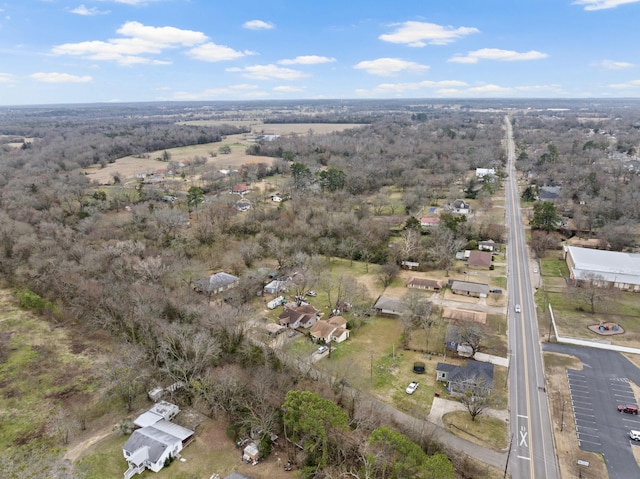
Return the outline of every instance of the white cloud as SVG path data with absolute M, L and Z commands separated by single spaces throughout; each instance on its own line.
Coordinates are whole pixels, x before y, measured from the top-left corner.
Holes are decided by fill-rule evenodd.
M 208 39 L 204 33 L 190 30 L 184 30 L 169 26 L 165 27 L 156 27 L 146 26 L 138 22 L 131 21 L 126 23 L 116 31 L 121 35 L 150 42 L 150 43 L 161 46 L 170 46 L 175 45 L 192 46 L 202 43 Z
M 591 11 L 607 9 L 612 9 L 625 4 L 638 3 L 640 0 L 577 0 L 572 3 L 575 5 L 584 5 L 584 10 Z
M 6 73 L 0 73 L 0 83 L 6 84 L 11 83 L 14 81 L 14 76 L 10 74 Z
M 240 72 L 244 77 L 261 80 L 279 79 L 282 80 L 295 80 L 307 76 L 302 72 L 287 68 L 283 68 L 273 64 L 267 65 L 256 65 L 243 68 L 237 68 L 237 67 L 225 69 L 229 72 Z
M 364 70 L 368 73 L 381 76 L 392 76 L 401 72 L 420 73 L 427 71 L 430 67 L 420 64 L 395 58 L 380 58 L 375 60 L 359 62 L 354 68 Z
M 519 86 L 505 86 L 493 84 L 485 84 L 471 85 L 463 81 L 455 80 L 445 80 L 443 81 L 428 81 L 401 83 L 383 83 L 370 90 L 364 89 L 355 90 L 358 96 L 383 98 L 390 97 L 423 97 L 427 96 L 442 97 L 478 98 L 501 97 L 514 97 L 523 96 L 537 97 L 550 94 L 567 95 L 558 84 Z M 637 85 L 640 86 L 640 79 Z
M 243 24 L 243 28 L 253 30 L 267 30 L 275 28 L 275 26 L 271 23 L 260 20 L 252 20 L 248 21 Z
M 88 8 L 83 4 L 75 8 L 68 10 L 72 13 L 84 16 L 92 16 L 111 13 L 108 11 L 102 11 L 97 9 L 96 7 Z
M 468 52 L 466 56 L 458 54 L 448 60 L 449 62 L 462 63 L 476 63 L 480 60 L 509 61 L 520 61 L 544 59 L 549 55 L 533 50 L 526 52 L 520 52 L 491 48 L 486 48 Z
M 631 80 L 631 81 L 623 83 L 616 84 L 612 84 L 608 85 L 610 88 L 619 89 L 635 89 L 639 87 L 640 87 L 640 80 Z
M 158 0 L 111 0 L 115 3 L 130 5 L 136 6 L 137 5 L 143 5 L 154 2 L 155 1 L 160 1 Z
M 281 92 L 299 92 L 304 91 L 304 88 L 295 86 L 288 86 L 284 85 L 286 86 L 277 86 L 273 88 L 274 91 Z
M 31 74 L 30 77 L 38 81 L 49 83 L 82 83 L 91 82 L 93 77 L 89 76 L 78 76 L 65 73 L 52 72 L 48 73 L 40 72 L 36 72 L 38 73 Z
M 188 51 L 187 54 L 196 59 L 209 62 L 214 62 L 231 60 L 248 55 L 252 55 L 255 53 L 248 51 L 236 51 L 229 47 L 222 45 L 218 45 L 212 42 L 209 42 L 202 45 L 200 45 Z
M 227 98 L 231 97 L 236 98 L 253 98 L 266 96 L 265 92 L 260 91 L 258 86 L 250 84 L 237 84 L 224 87 L 206 89 L 200 92 L 177 92 L 171 97 L 175 100 L 202 100 L 218 98 Z
M 74 55 L 96 60 L 117 62 L 123 65 L 144 64 L 166 65 L 172 63 L 168 61 L 150 59 L 146 55 L 159 55 L 166 49 L 172 49 L 182 47 L 193 47 L 186 53 L 197 59 L 209 62 L 235 59 L 253 53 L 246 51 L 242 52 L 236 51 L 229 47 L 207 42 L 208 38 L 204 33 L 196 31 L 179 29 L 171 26 L 159 27 L 147 26 L 135 21 L 131 21 L 123 24 L 116 32 L 123 37 L 102 41 L 98 40 L 58 45 L 53 47 L 52 52 L 58 55 Z
M 297 64 L 304 65 L 319 64 L 335 62 L 337 60 L 332 57 L 319 56 L 315 55 L 306 55 L 302 56 L 298 56 L 292 59 L 284 59 L 279 61 L 278 63 L 284 65 L 293 65 Z
M 620 70 L 634 67 L 635 65 L 631 63 L 627 62 L 614 61 L 610 60 L 604 60 L 596 65 L 602 68 L 610 70 Z
M 392 83 L 383 83 L 370 90 L 364 89 L 360 89 L 356 90 L 359 96 L 367 95 L 374 96 L 384 97 L 392 94 L 398 96 L 411 92 L 417 92 L 420 94 L 425 94 L 419 92 L 432 91 L 438 91 L 439 89 L 452 88 L 454 87 L 461 88 L 468 86 L 466 82 L 455 80 L 433 81 L 424 80 L 426 81 L 414 82 Z
M 468 92 L 477 93 L 488 93 L 495 94 L 497 93 L 502 94 L 507 93 L 512 91 L 512 88 L 508 87 L 505 87 L 493 84 L 487 84 L 467 89 Z
M 393 43 L 406 44 L 413 47 L 423 47 L 427 44 L 438 45 L 445 45 L 465 36 L 479 32 L 478 28 L 468 27 L 460 27 L 456 28 L 449 26 L 443 26 L 431 23 L 411 21 L 408 21 L 398 25 L 397 29 L 392 33 L 380 35 L 378 39 Z

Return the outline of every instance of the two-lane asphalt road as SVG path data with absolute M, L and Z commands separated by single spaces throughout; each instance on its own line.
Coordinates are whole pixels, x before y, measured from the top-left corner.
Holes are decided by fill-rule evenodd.
M 508 179 L 506 183 L 506 205 L 507 223 L 509 231 L 507 248 L 509 305 L 508 311 L 510 364 L 509 369 L 509 380 L 511 447 L 508 469 L 512 477 L 517 479 L 534 478 L 555 479 L 559 477 L 553 439 L 550 414 L 546 393 L 537 319 L 528 264 L 529 260 L 519 202 L 519 195 L 515 165 L 515 149 L 510 118 L 505 118 Z M 519 305 L 520 312 L 516 312 L 516 305 Z

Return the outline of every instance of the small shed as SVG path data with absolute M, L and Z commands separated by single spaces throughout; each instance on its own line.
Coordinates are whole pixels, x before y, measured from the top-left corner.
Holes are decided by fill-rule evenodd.
M 247 462 L 255 464 L 260 459 L 260 455 L 258 447 L 255 442 L 251 442 L 246 445 L 243 451 L 243 460 Z
M 278 294 L 287 290 L 287 284 L 285 281 L 279 280 L 273 280 L 264 287 L 264 292 L 270 294 Z

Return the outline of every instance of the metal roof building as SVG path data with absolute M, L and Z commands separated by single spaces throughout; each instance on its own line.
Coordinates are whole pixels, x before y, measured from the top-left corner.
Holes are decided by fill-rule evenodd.
M 608 251 L 569 246 L 565 246 L 564 249 L 566 261 L 570 271 L 570 277 L 575 283 L 579 281 L 593 281 L 597 286 L 608 287 L 614 287 L 627 290 L 640 291 L 640 254 Z

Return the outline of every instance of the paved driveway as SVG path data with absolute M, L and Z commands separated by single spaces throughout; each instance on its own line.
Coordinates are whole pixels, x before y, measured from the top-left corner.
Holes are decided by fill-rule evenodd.
M 611 479 L 623 479 L 640 477 L 640 470 L 632 454 L 631 443 L 628 433 L 630 429 L 640 429 L 640 416 L 618 413 L 617 404 L 636 403 L 628 380 L 640 385 L 640 370 L 623 356 L 616 352 L 582 347 L 543 343 L 543 350 L 547 351 L 575 355 L 583 361 L 583 371 L 568 369 L 567 374 L 569 382 L 571 403 L 565 410 L 565 423 L 574 416 L 579 445 L 582 450 L 602 453 Z

